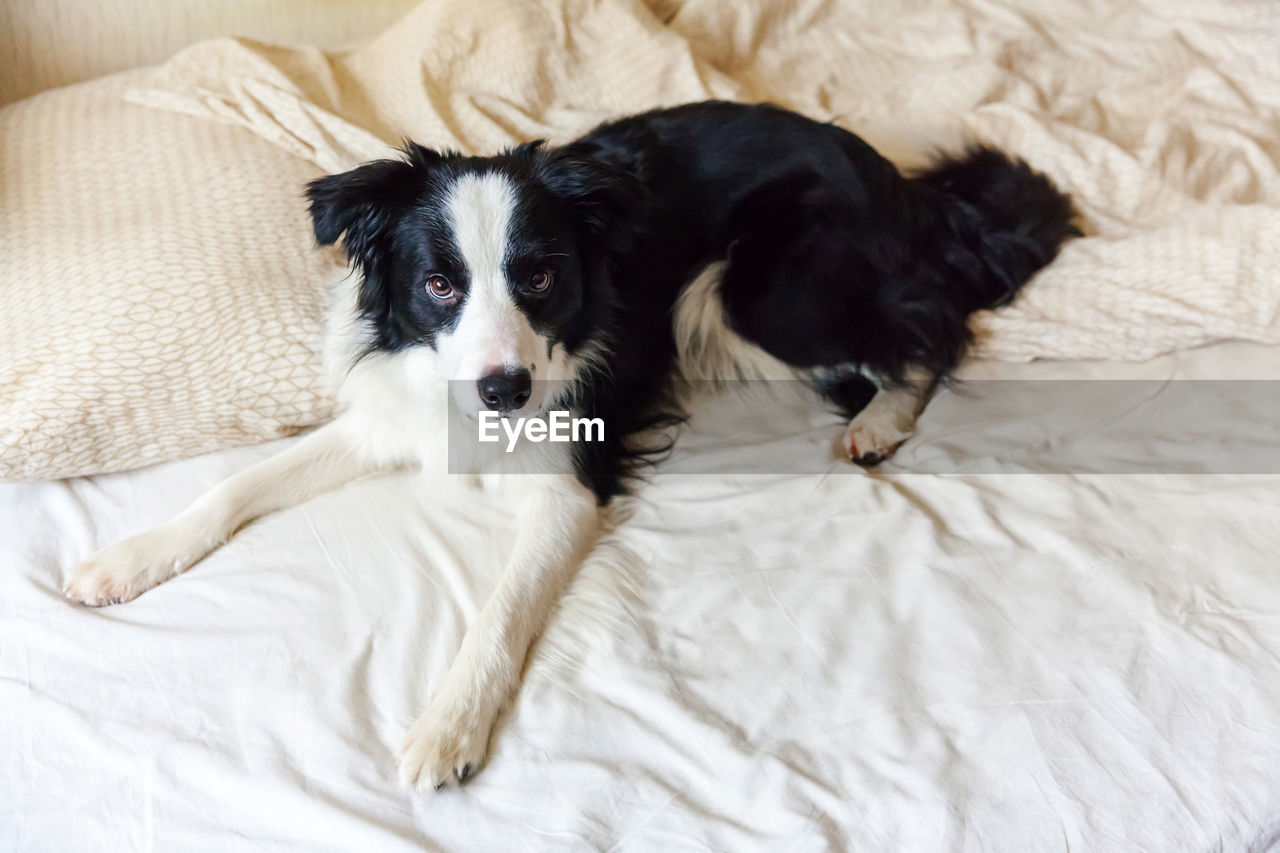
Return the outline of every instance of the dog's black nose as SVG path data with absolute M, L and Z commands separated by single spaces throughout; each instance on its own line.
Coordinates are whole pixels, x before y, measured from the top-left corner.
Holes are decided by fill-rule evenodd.
M 531 374 L 529 370 L 522 368 L 514 370 L 506 370 L 490 374 L 478 380 L 477 385 L 481 401 L 489 410 L 506 411 L 514 411 L 522 408 L 531 396 L 532 388 Z

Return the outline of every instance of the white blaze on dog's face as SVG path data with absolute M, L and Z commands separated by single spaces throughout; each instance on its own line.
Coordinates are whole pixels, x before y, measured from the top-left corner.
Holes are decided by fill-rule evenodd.
M 437 370 L 449 382 L 456 404 L 463 413 L 472 416 L 485 409 L 497 408 L 517 414 L 538 411 L 544 402 L 554 340 L 534 330 L 528 315 L 517 305 L 515 294 L 523 284 L 509 281 L 508 261 L 514 247 L 512 230 L 517 213 L 516 188 L 505 174 L 490 172 L 460 176 L 448 189 L 444 212 L 467 280 L 465 294 L 461 294 L 456 324 L 436 336 Z M 554 270 L 536 270 L 537 283 L 554 286 Z
M 630 176 L 563 150 L 547 151 L 534 142 L 487 159 L 441 154 L 410 143 L 404 160 L 382 160 L 312 182 L 308 190 L 317 240 L 324 245 L 340 240 L 361 274 L 355 312 L 369 339 L 364 351 L 390 356 L 430 350 L 435 370 L 415 373 L 410 385 L 448 379 L 457 408 L 471 417 L 486 409 L 520 416 L 549 408 L 566 385 L 582 377 L 601 350 L 610 304 L 607 260 L 628 227 L 632 211 L 643 203 L 643 188 Z M 421 363 L 416 355 L 404 363 Z

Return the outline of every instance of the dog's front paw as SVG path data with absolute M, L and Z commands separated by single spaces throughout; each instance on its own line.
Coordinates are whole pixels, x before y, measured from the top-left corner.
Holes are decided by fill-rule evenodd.
M 891 457 L 896 451 L 912 434 L 910 427 L 901 425 L 891 412 L 863 411 L 848 426 L 842 440 L 842 448 L 845 455 L 850 461 L 860 465 L 873 466 Z
M 496 713 L 485 707 L 485 703 L 452 698 L 443 694 L 410 726 L 400 757 L 400 773 L 405 784 L 412 787 L 439 790 L 447 786 L 464 782 L 480 769 L 483 762 Z
M 157 541 L 155 532 L 133 537 L 101 550 L 73 568 L 61 589 L 68 598 L 90 606 L 100 606 L 130 601 L 186 568 L 181 557 L 167 553 L 163 541 Z

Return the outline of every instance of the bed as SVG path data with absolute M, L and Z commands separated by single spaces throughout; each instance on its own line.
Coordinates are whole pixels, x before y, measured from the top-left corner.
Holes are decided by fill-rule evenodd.
M 1039 98 L 1033 64 L 982 39 L 1039 21 L 1029 8 L 971 2 L 932 14 L 934 64 L 911 59 L 963 100 L 997 68 L 1017 67 L 989 108 L 966 114 L 967 130 L 1059 165 L 1092 223 L 1071 273 L 1040 279 L 1013 312 L 981 320 L 978 356 L 924 413 L 917 436 L 890 463 L 870 473 L 832 458 L 838 418 L 791 401 L 703 400 L 674 457 L 619 509 L 530 657 L 522 693 L 497 730 L 485 769 L 463 788 L 434 795 L 407 792 L 395 778 L 402 733 L 440 680 L 491 586 L 510 538 L 510 512 L 487 485 L 422 482 L 408 473 L 360 483 L 253 524 L 191 571 L 127 605 L 90 611 L 69 605 L 57 590 L 67 567 L 96 548 L 166 519 L 215 482 L 297 439 L 227 450 L 122 473 L 0 487 L 0 848 L 16 850 L 915 850 L 1264 851 L 1280 846 L 1280 584 L 1276 583 L 1280 473 L 1276 437 L 1280 281 L 1268 237 L 1277 220 L 1276 149 L 1244 121 L 1226 124 L 1253 178 L 1236 180 L 1230 162 L 1210 181 L 1169 137 L 1089 149 L 1078 130 L 1089 105 L 1020 112 L 1007 103 Z M 561 133 L 597 118 L 590 110 L 478 96 L 459 64 L 447 106 L 426 86 L 431 115 L 409 119 L 420 92 L 373 104 L 364 82 L 389 71 L 358 51 L 339 60 L 226 41 L 193 47 L 128 95 L 134 102 L 240 125 L 326 169 L 382 152 L 402 123 L 480 149 L 513 134 Z M 749 98 L 775 73 L 818 81 L 794 96 L 811 112 L 836 112 L 854 96 L 822 79 L 820 55 L 783 54 L 781 45 L 846 7 L 830 5 L 686 3 L 577 5 L 624 12 L 675 56 L 653 76 L 683 98 L 684 68 L 707 94 Z M 1206 32 L 1250 44 L 1276 17 L 1178 3 L 1170 30 L 1201 52 L 1215 49 Z M 441 2 L 379 37 L 385 61 L 451 11 Z M 1129 31 L 1121 13 L 1098 17 L 1073 43 L 1113 52 Z M 1195 227 L 1190 256 L 1245 259 L 1216 280 L 1167 255 Z M 882 48 L 867 77 L 888 73 L 897 54 L 868 13 L 862 48 Z M 897 91 L 905 116 L 934 116 L 938 85 Z M 1126 182 L 1159 155 L 1174 163 L 1150 192 Z M 1118 269 L 1106 282 L 1133 298 L 1106 304 L 1087 273 Z M 965 31 L 997 61 L 964 64 L 965 45 L 944 35 Z M 870 105 L 860 119 L 887 140 L 886 119 Z M 614 20 L 584 16 L 585 32 L 601 35 Z M 1252 102 L 1260 123 L 1277 113 L 1258 96 Z M 318 67 L 332 86 L 297 82 Z M 893 31 L 924 25 L 913 11 Z
M 57 592 L 63 569 L 96 546 L 163 520 L 220 478 L 278 450 L 280 444 L 229 451 L 122 475 L 0 487 L 0 663 L 5 763 L 0 818 L 6 849 L 722 849 L 1265 850 L 1280 837 L 1280 677 L 1280 588 L 1274 583 L 1278 474 L 1169 474 L 1159 460 L 1184 461 L 1178 449 L 1234 442 L 1233 453 L 1264 453 L 1273 434 L 1193 433 L 1174 423 L 1129 448 L 1151 473 L 1019 473 L 1062 436 L 1005 430 L 994 416 L 968 428 L 937 428 L 927 413 L 919 436 L 885 472 L 867 474 L 832 460 L 828 473 L 712 475 L 680 471 L 656 476 L 589 562 L 529 663 L 526 685 L 494 742 L 488 768 L 464 788 L 434 796 L 407 793 L 395 779 L 395 753 L 405 726 L 442 675 L 494 578 L 487 571 L 509 534 L 502 506 L 466 484 L 425 488 L 408 475 L 359 484 L 255 524 L 192 571 L 128 606 L 89 611 L 69 606 Z M 1181 354 L 1137 367 L 1053 364 L 1052 377 L 1172 380 L 1277 375 L 1280 352 L 1235 344 Z M 788 454 L 828 452 L 834 420 L 795 411 L 789 432 L 751 438 Z M 690 455 L 743 453 L 739 429 L 716 429 L 714 400 L 698 421 Z M 978 450 L 1006 460 L 1006 473 L 963 474 Z M 955 474 L 910 474 L 914 461 L 944 456 Z M 967 368 L 974 384 L 989 381 L 981 362 Z

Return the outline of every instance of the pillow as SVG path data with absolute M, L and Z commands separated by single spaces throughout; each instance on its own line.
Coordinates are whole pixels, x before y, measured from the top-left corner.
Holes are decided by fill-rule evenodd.
M 318 354 L 332 255 L 316 250 L 301 192 L 319 169 L 240 128 L 129 104 L 122 93 L 149 73 L 133 71 L 42 94 L 0 109 L 0 447 L 0 480 L 33 480 L 117 471 L 287 435 L 332 414 Z

